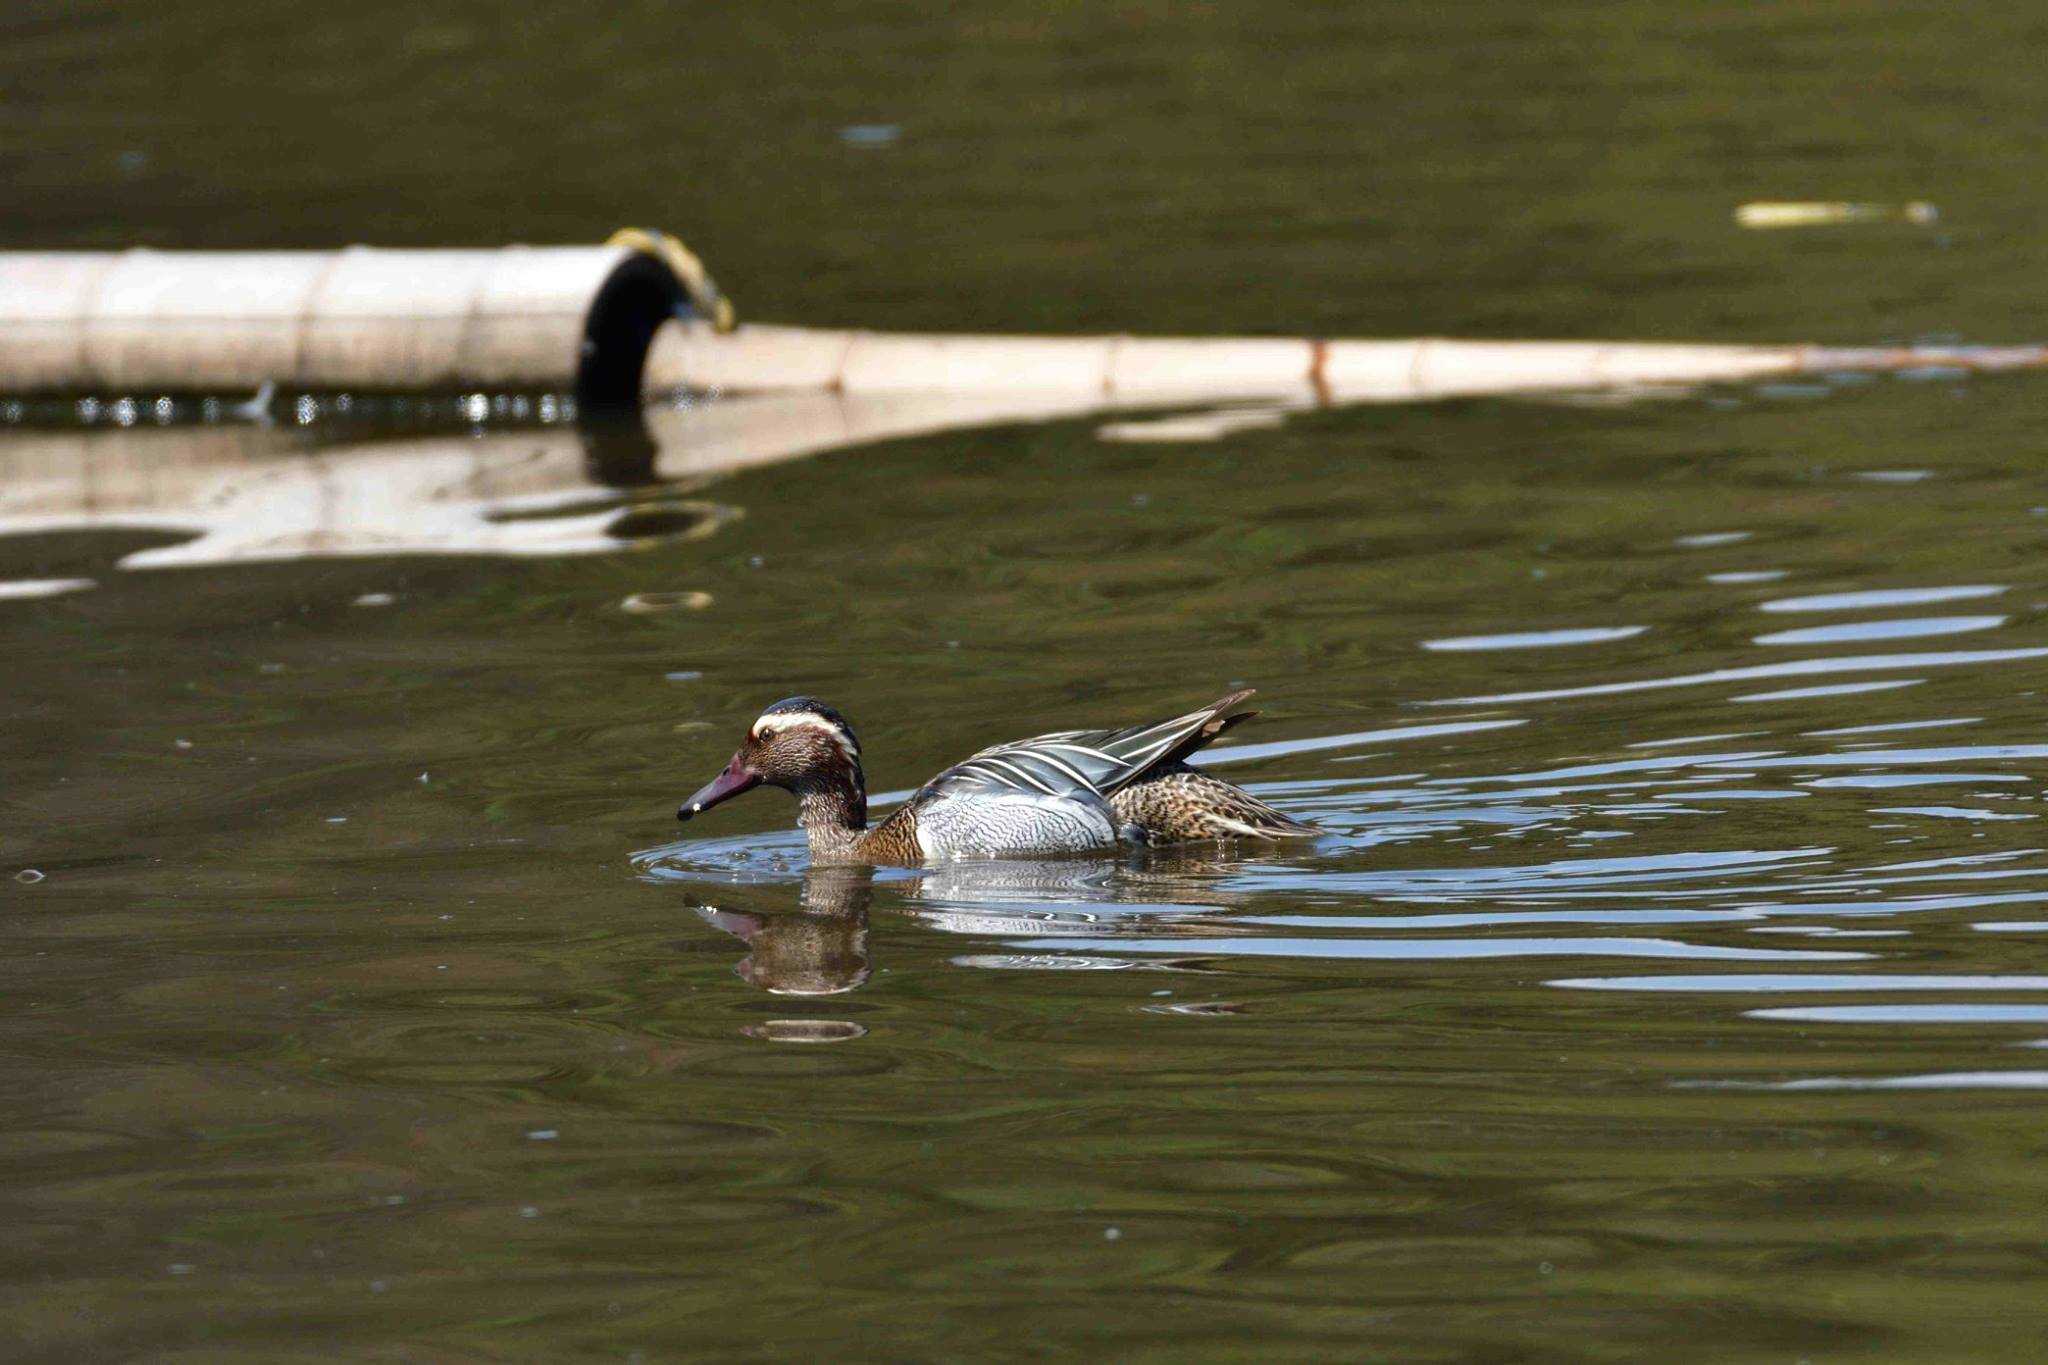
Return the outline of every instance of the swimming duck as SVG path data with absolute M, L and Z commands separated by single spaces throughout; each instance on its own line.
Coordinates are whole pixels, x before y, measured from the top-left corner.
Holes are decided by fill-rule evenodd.
M 1314 836 L 1317 832 L 1230 784 L 1186 764 L 1186 758 L 1256 712 L 1232 710 L 1253 694 L 1248 688 L 1173 719 L 1119 729 L 1061 731 L 991 747 L 935 776 L 881 824 L 868 826 L 860 743 L 846 718 L 825 703 L 803 695 L 776 702 L 760 715 L 725 769 L 677 811 L 684 821 L 765 783 L 794 793 L 813 859 L 903 865 L 964 858 L 1036 856 L 1103 851 L 1123 846 L 1241 838 L 1278 839 Z

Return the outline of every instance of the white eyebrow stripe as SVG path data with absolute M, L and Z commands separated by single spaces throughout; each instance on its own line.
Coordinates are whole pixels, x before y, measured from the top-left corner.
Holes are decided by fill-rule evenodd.
M 792 712 L 768 712 L 757 718 L 753 728 L 757 731 L 765 726 L 782 727 L 806 724 L 831 728 L 830 722 L 825 718 L 813 712 Z
M 765 714 L 759 717 L 750 731 L 750 736 L 758 738 L 763 727 L 780 729 L 796 726 L 809 726 L 822 729 L 856 754 L 859 750 L 858 744 L 844 728 L 827 718 L 811 712 L 783 712 Z

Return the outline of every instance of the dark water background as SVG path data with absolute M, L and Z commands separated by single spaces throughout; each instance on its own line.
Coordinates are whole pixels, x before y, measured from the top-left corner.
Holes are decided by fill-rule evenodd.
M 0 605 L 0 1343 L 18 1359 L 967 1357 L 1846 1360 L 2027 1358 L 2048 1330 L 2048 842 L 2048 583 L 2043 381 L 1929 374 L 1611 403 L 1509 401 L 1280 414 L 1211 442 L 1105 440 L 1097 417 L 964 430 L 735 472 L 700 465 L 669 427 L 633 479 L 591 438 L 510 413 L 477 439 L 457 424 L 0 429 L 0 582 L 91 580 L 90 589 Z M 79 247 L 595 240 L 627 220 L 678 229 L 754 317 L 892 327 L 1880 341 L 2040 339 L 2039 16 L 1998 6 L 960 6 L 535 8 L 18 5 L 0 17 L 0 244 Z M 901 788 L 996 738 L 1179 711 L 1243 680 L 1267 707 L 1225 770 L 1332 833 L 1315 848 L 855 879 L 808 877 L 778 797 L 756 794 L 677 837 L 671 814 L 768 699 L 815 691 L 860 725 L 876 789 Z M 1729 213 L 1750 198 L 1936 200 L 1941 224 L 1751 234 Z M 692 592 L 695 609 L 622 610 L 635 594 Z

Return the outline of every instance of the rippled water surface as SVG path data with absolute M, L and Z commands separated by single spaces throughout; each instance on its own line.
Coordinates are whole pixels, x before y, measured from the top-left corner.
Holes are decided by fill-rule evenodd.
M 37 410 L 0 429 L 0 1318 L 5 1355 L 41 1359 L 968 1357 L 1843 1360 L 2026 1358 L 2048 1330 L 2048 491 L 2040 378 L 1927 374 L 1642 399 L 1216 413 L 1129 414 L 742 398 L 657 409 L 629 431 L 586 431 L 519 406 L 262 424 Z M 259 237 L 592 236 L 639 212 L 649 163 L 605 142 L 658 130 L 656 208 L 789 321 L 1687 337 L 2030 340 L 2039 287 L 2022 184 L 1980 108 L 2025 112 L 1993 56 L 2024 33 L 1901 10 L 1869 31 L 1697 9 L 1637 31 L 1592 10 L 1477 6 L 1463 49 L 1429 23 L 1289 11 L 1266 28 L 1211 14 L 964 11 L 956 32 L 831 20 L 815 47 L 641 16 L 596 34 L 508 37 L 479 11 L 280 34 L 96 8 L 19 18 L 5 68 L 38 139 L 0 147 L 0 168 L 40 192 L 0 233 L 57 245 Z M 1259 686 L 1264 716 L 1210 753 L 1217 769 L 1327 833 L 1313 845 L 868 873 L 810 870 L 780 794 L 756 793 L 680 830 L 672 815 L 770 699 L 814 692 L 854 718 L 877 791 L 901 792 L 990 741 L 1179 712 L 1236 685 Z M 1733 203 L 1813 193 L 1944 200 L 1944 229 L 1741 234 Z M 305 65 L 376 134 L 367 163 L 347 161 L 328 116 L 285 119 L 267 163 L 240 146 L 273 53 Z M 237 56 L 171 115 L 142 112 L 188 48 Z M 512 132 L 559 168 L 527 218 L 513 201 Z M 432 79 L 460 65 L 534 72 L 548 119 L 493 84 Z M 1254 79 L 1281 37 L 1316 55 L 1277 86 Z M 752 109 L 747 158 L 712 135 Z M 1977 112 L 1941 140 L 1964 72 Z M 469 99 L 518 114 L 487 139 Z

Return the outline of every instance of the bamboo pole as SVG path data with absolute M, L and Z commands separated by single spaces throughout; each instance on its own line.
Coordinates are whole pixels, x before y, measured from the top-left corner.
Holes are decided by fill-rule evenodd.
M 939 392 L 1091 395 L 1116 405 L 1233 400 L 1267 400 L 1318 403 L 1416 401 L 1481 395 L 1608 389 L 1627 386 L 1732 383 L 1852 370 L 1884 372 L 1934 367 L 1992 370 L 2048 366 L 2048 350 L 2040 347 L 1854 348 L 1631 342 L 1475 341 L 1435 338 L 1358 341 L 1273 338 L 1010 337 L 989 335 L 926 335 L 749 325 L 723 335 L 701 325 L 677 324 L 658 333 L 646 366 L 649 388 L 740 392 L 823 390 L 862 395 Z
M 0 393 L 233 391 L 275 385 L 342 390 L 573 389 L 587 405 L 631 405 L 643 390 L 814 391 L 869 395 L 936 393 L 1086 396 L 1119 405 L 1260 399 L 1325 403 L 1420 400 L 1491 394 L 1748 381 L 1848 369 L 1886 371 L 1936 366 L 1997 370 L 2048 364 L 2044 348 L 1875 348 L 1622 342 L 920 335 L 763 325 L 731 329 L 731 312 L 694 257 L 674 239 L 628 229 L 603 246 L 305 252 L 0 253 Z
M 689 308 L 690 291 L 666 260 L 630 244 L 595 247 L 507 247 L 488 250 L 383 250 L 359 246 L 328 252 L 0 253 L 0 392 L 231 391 L 275 383 L 315 389 L 404 390 L 538 387 L 575 390 L 590 403 L 637 398 L 645 353 L 657 326 Z

